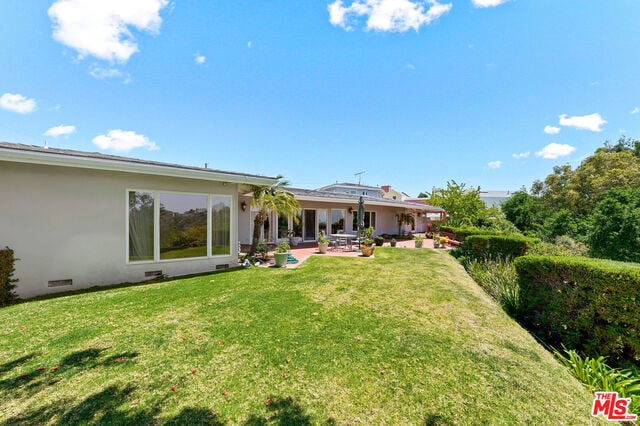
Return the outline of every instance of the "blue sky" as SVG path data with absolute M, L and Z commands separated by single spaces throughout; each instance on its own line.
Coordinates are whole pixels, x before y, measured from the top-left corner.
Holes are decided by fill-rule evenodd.
M 82 0 L 1 0 L 0 13 L 0 141 L 101 152 L 167 162 L 268 175 L 284 175 L 295 187 L 316 188 L 337 181 L 358 181 L 354 174 L 363 171 L 362 184 L 391 186 L 414 196 L 452 179 L 487 190 L 516 190 L 548 175 L 554 165 L 569 163 L 576 166 L 606 140 L 616 141 L 622 134 L 640 139 L 640 31 L 640 3 L 636 0 L 597 1 L 571 0 L 356 0 L 254 1 Z

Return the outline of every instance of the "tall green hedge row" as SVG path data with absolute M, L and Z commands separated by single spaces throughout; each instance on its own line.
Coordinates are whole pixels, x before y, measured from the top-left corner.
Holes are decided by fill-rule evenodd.
M 18 280 L 13 278 L 15 259 L 13 250 L 8 248 L 0 249 L 0 307 L 6 306 L 13 303 L 17 298 L 13 290 L 16 286 L 15 284 Z
M 441 226 L 441 231 L 447 232 L 455 235 L 455 239 L 462 242 L 465 241 L 468 236 L 475 235 L 498 235 L 502 234 L 498 231 L 485 229 L 474 227 L 461 227 Z
M 514 260 L 519 282 L 523 324 L 551 345 L 558 347 L 563 344 L 569 348 L 578 350 L 594 356 L 599 355 L 609 357 L 612 363 L 621 366 L 632 364 L 640 367 L 640 264 L 576 257 L 542 256 L 525 256 Z
M 504 258 L 502 259 L 519 257 L 524 255 L 529 247 L 536 241 L 532 239 L 520 236 L 481 235 L 470 235 L 465 239 L 464 250 L 466 255 L 476 259 L 489 258 Z

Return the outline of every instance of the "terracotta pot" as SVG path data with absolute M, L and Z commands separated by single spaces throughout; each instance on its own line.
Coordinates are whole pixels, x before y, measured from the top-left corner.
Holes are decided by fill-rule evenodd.
M 375 246 L 373 245 L 361 245 L 361 251 L 363 256 L 366 257 L 370 257 L 374 252 Z

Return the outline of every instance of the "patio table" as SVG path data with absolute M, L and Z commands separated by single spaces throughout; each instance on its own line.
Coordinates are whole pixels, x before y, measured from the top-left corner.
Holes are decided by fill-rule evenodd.
M 330 234 L 330 236 L 335 238 L 339 241 L 344 240 L 345 244 L 345 247 L 348 246 L 350 251 L 352 248 L 352 241 L 357 238 L 357 235 L 350 234 L 346 234 L 337 233 L 333 234 Z

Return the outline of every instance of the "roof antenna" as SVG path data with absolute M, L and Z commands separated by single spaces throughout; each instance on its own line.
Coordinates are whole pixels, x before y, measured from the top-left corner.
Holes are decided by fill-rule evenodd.
M 358 172 L 354 174 L 354 176 L 358 176 L 358 185 L 362 184 L 361 183 L 361 175 L 367 172 L 365 171 L 360 171 L 362 172 Z
M 48 148 L 48 143 L 46 140 L 44 143 L 44 149 L 48 149 L 49 147 Z

